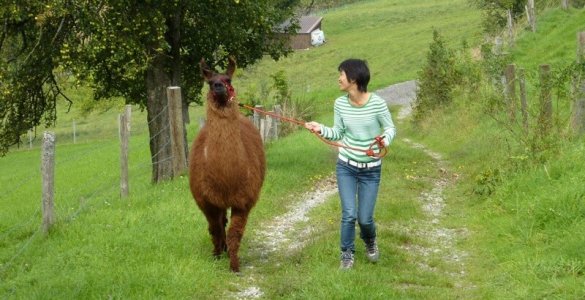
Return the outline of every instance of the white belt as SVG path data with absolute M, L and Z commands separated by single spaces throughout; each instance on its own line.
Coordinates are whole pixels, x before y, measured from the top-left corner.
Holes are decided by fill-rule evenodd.
M 382 161 L 380 160 L 373 161 L 368 163 L 358 162 L 351 160 L 341 155 L 339 155 L 338 158 L 342 161 L 352 166 L 359 168 L 370 168 L 375 167 L 381 165 Z

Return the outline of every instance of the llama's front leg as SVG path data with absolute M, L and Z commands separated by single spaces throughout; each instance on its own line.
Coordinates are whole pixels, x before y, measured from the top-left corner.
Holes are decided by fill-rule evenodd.
M 227 240 L 228 252 L 230 259 L 230 268 L 232 271 L 237 273 L 240 272 L 240 266 L 239 262 L 238 253 L 240 246 L 241 240 L 244 233 L 245 228 L 247 221 L 249 210 L 244 210 L 232 208 L 231 213 L 231 219 L 230 224 L 227 235 Z
M 215 257 L 219 257 L 227 248 L 226 241 L 226 237 L 225 228 L 227 220 L 226 214 L 226 210 L 215 207 L 208 206 L 204 208 L 204 212 L 208 222 L 208 230 L 211 236 L 214 247 L 213 254 Z

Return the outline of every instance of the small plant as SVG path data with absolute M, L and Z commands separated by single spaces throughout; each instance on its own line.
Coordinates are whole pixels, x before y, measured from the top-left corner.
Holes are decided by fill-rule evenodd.
M 281 105 L 281 115 L 298 120 L 306 120 L 311 118 L 313 114 L 313 108 L 311 104 L 314 99 L 308 99 L 303 97 L 299 98 L 293 98 L 284 71 L 281 70 L 270 76 L 273 80 L 273 87 L 276 91 L 276 95 L 274 96 L 275 104 Z M 279 132 L 279 136 L 284 136 L 296 130 L 297 126 L 298 125 L 286 122 L 282 122 L 281 128 Z
M 476 176 L 475 181 L 476 185 L 473 190 L 475 194 L 483 196 L 488 196 L 494 193 L 498 185 L 501 181 L 501 177 L 499 169 L 489 168 Z

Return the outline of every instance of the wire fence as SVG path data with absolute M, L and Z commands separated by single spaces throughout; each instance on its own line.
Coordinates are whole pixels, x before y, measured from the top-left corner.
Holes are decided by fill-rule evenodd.
M 82 143 L 72 147 L 70 143 L 60 144 L 58 139 L 55 143 L 54 170 L 52 176 L 55 191 L 49 191 L 54 194 L 54 214 L 60 226 L 76 221 L 87 209 L 99 209 L 110 205 L 124 194 L 120 193 L 121 185 L 120 162 L 123 156 L 118 153 L 121 151 L 122 133 L 126 126 L 120 121 L 117 129 L 110 130 L 109 137 L 102 142 Z M 0 262 L 0 276 L 4 276 L 17 262 L 19 257 L 25 253 L 35 242 L 48 234 L 45 230 L 44 217 L 45 213 L 43 203 L 46 198 L 43 179 L 45 175 L 42 170 L 29 160 L 39 160 L 42 166 L 44 153 L 42 148 L 27 150 L 26 161 L 20 162 L 20 166 L 33 166 L 28 170 L 20 168 L 17 175 L 10 179 L 8 184 L 0 188 L 0 204 L 7 208 L 1 215 L 5 216 L 0 222 Z M 150 144 L 164 135 L 168 135 L 171 130 L 167 115 L 170 109 L 166 106 L 146 122 L 142 120 L 130 120 L 131 109 L 126 108 L 125 114 L 129 124 L 127 129 L 134 133 L 134 126 L 149 126 L 158 123 L 164 122 L 159 131 L 149 134 L 149 140 L 143 140 L 143 134 L 139 135 L 129 134 L 132 158 L 139 163 L 129 165 L 129 174 L 150 174 L 147 169 L 153 170 L 158 164 L 166 164 L 176 158 L 172 152 L 168 150 L 172 143 L 172 139 L 162 138 L 167 141 L 160 144 L 156 153 L 151 153 Z M 269 141 L 278 138 L 278 120 L 258 114 L 249 117 L 260 131 L 263 141 Z M 149 181 L 145 175 L 131 180 Z M 124 120 L 121 114 L 118 120 Z
M 53 177 L 55 184 L 56 193 L 54 210 L 60 224 L 66 224 L 74 221 L 90 206 L 96 209 L 109 205 L 111 200 L 120 198 L 118 193 L 120 176 L 118 171 L 119 161 L 118 151 L 119 143 L 115 142 L 121 128 L 112 132 L 109 141 L 80 144 L 72 147 L 66 143 L 60 147 L 56 141 L 55 167 Z M 42 218 L 44 212 L 40 204 L 44 200 L 41 191 L 41 169 L 29 160 L 41 160 L 43 149 L 31 148 L 23 160 L 28 160 L 28 162 L 21 162 L 20 166 L 33 166 L 28 170 L 19 168 L 16 176 L 6 179 L 7 184 L 0 189 L 0 201 L 6 209 L 2 213 L 3 217 L 0 223 L 0 249 L 0 276 L 4 276 L 7 271 L 13 267 L 18 257 L 25 253 L 43 233 Z M 149 148 L 148 144 L 159 135 L 168 130 L 168 125 L 153 135 L 144 146 L 144 140 L 133 139 L 131 144 L 135 144 L 138 153 L 133 157 L 139 157 L 144 162 L 131 166 L 132 174 L 149 173 L 142 171 L 164 160 L 169 160 L 173 158 L 156 159 L 160 152 L 148 157 Z M 148 122 L 157 122 L 167 110 L 166 106 Z M 39 154 L 31 157 L 29 154 Z M 72 187 L 70 182 L 75 182 Z M 167 143 L 161 147 L 167 147 Z

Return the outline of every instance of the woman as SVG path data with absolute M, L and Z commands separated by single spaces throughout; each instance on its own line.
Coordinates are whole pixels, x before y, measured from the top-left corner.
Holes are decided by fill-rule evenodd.
M 340 268 L 345 269 L 353 268 L 355 248 L 355 223 L 357 219 L 360 229 L 360 237 L 365 243 L 367 259 L 374 263 L 378 261 L 379 253 L 376 238 L 376 228 L 373 216 L 379 187 L 381 171 L 381 159 L 373 156 L 368 156 L 365 152 L 376 138 L 380 139 L 385 147 L 389 145 L 395 136 L 396 130 L 386 103 L 383 99 L 376 95 L 367 91 L 367 86 L 370 79 L 370 74 L 366 61 L 358 59 L 348 59 L 339 64 L 339 89 L 347 94 L 336 99 L 334 105 L 334 127 L 328 127 L 316 122 L 307 122 L 305 127 L 329 140 L 338 140 L 351 148 L 340 147 L 336 168 L 337 181 L 342 210 L 340 247 L 341 251 L 341 259 Z M 375 146 L 374 150 L 377 154 L 381 150 Z M 364 149 L 364 151 L 355 150 L 350 148 Z

